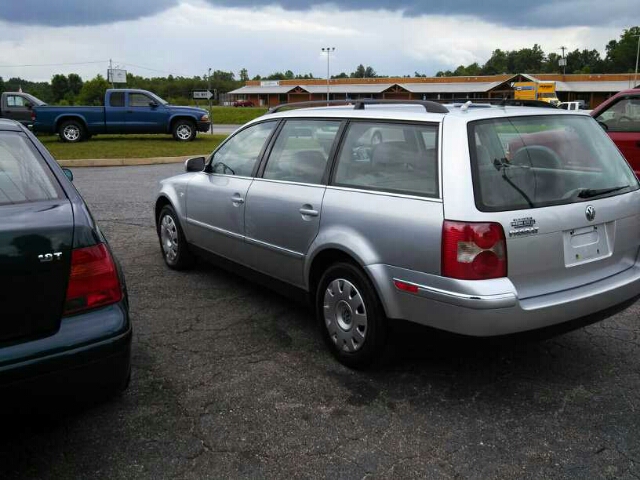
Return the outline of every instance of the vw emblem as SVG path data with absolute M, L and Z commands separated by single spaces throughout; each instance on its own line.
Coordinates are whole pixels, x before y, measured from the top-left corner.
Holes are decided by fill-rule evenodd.
M 596 215 L 596 211 L 594 207 L 592 205 L 588 205 L 586 209 L 585 214 L 588 221 L 592 221 L 594 220 Z

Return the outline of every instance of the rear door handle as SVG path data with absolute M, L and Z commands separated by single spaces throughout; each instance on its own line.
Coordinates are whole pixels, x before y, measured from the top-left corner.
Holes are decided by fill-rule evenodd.
M 319 215 L 318 211 L 313 209 L 310 205 L 306 205 L 301 208 L 300 208 L 299 212 L 304 216 L 308 216 L 315 217 Z
M 232 197 L 231 199 L 232 203 L 236 206 L 240 206 L 240 205 L 244 204 L 245 201 L 239 193 L 235 193 Z
M 639 147 L 640 147 L 640 140 L 636 141 L 636 146 Z

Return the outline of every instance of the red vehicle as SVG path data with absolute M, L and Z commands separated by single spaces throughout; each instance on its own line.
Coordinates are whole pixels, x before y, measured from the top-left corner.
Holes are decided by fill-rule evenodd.
M 592 116 L 602 125 L 630 164 L 637 176 L 640 177 L 640 88 L 621 91 L 612 97 L 591 112 Z
M 248 100 L 238 100 L 233 102 L 233 106 L 236 107 L 254 107 L 254 103 Z

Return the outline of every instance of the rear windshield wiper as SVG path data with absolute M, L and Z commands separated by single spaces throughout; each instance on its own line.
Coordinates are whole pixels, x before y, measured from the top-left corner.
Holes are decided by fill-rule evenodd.
M 527 194 L 510 179 L 507 174 L 507 169 L 516 167 L 518 168 L 529 169 L 530 167 L 522 165 L 515 165 L 508 162 L 506 158 L 500 159 L 496 158 L 493 160 L 493 164 L 496 169 L 502 173 L 502 178 L 514 189 L 522 196 L 527 203 L 530 208 L 535 208 L 533 203 Z
M 623 185 L 625 186 L 611 187 L 613 188 L 594 189 L 586 188 L 582 189 L 578 192 L 577 197 L 582 198 L 592 198 L 614 192 L 622 190 L 629 187 L 631 185 Z

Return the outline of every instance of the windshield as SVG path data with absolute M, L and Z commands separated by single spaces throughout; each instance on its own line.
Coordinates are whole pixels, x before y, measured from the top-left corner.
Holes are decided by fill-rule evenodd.
M 37 98 L 32 95 L 28 94 L 24 94 L 25 97 L 35 106 L 41 106 L 46 105 L 46 103 Z
M 619 194 L 638 189 L 638 181 L 627 163 L 601 127 L 591 117 L 568 115 L 548 115 L 544 116 L 518 117 L 484 120 L 470 123 L 468 128 L 476 203 L 477 208 L 482 211 L 502 211 L 540 207 L 570 203 Z
M 153 93 L 149 92 L 147 93 L 158 103 L 164 105 L 168 105 L 169 103 L 160 97 Z

